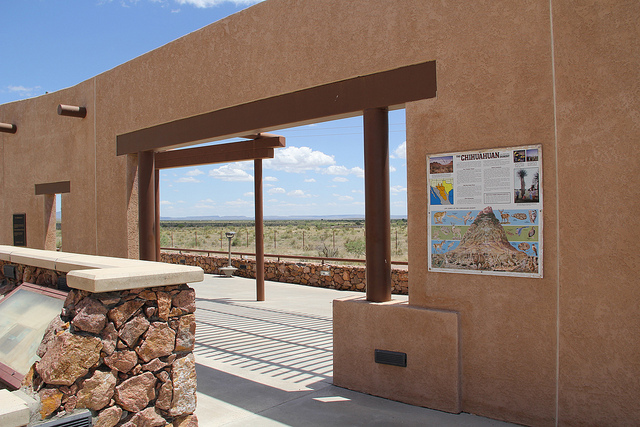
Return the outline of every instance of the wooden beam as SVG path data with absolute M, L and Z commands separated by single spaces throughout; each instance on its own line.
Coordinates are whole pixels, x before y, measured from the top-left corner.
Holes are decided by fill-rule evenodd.
M 58 115 L 80 118 L 85 118 L 87 114 L 86 107 L 82 106 L 73 106 L 69 105 L 59 104 L 57 110 Z
M 314 122 L 320 119 L 347 117 L 359 114 L 366 109 L 388 107 L 392 109 L 408 102 L 436 97 L 436 61 L 430 61 L 314 87 L 194 116 L 127 133 L 117 136 L 117 155 L 121 155 L 149 150 L 158 151 L 165 149 L 195 144 L 199 142 L 218 140 L 235 136 L 249 135 L 280 128 Z
M 276 137 L 260 138 L 254 140 L 200 147 L 188 149 L 165 151 L 156 153 L 155 161 L 157 169 L 161 169 L 202 165 L 259 159 L 274 158 L 274 148 L 285 147 L 285 138 L 281 136 Z
M 55 194 L 70 193 L 70 181 L 60 181 L 62 182 L 45 183 L 39 184 L 35 184 L 35 195 L 51 194 Z
M 7 133 L 15 134 L 17 130 L 17 126 L 15 124 L 5 123 L 0 123 L 0 132 Z

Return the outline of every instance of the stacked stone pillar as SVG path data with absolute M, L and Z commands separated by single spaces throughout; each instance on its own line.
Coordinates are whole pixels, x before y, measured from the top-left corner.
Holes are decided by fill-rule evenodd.
M 185 284 L 111 292 L 95 293 L 73 289 L 68 295 L 62 312 L 50 325 L 38 350 L 41 360 L 35 364 L 23 383 L 41 399 L 41 415 L 43 419 L 82 408 L 90 409 L 94 416 L 94 426 L 102 427 L 125 426 L 158 426 L 189 427 L 199 425 L 194 412 L 196 408 L 196 376 L 193 350 L 195 342 L 195 291 Z

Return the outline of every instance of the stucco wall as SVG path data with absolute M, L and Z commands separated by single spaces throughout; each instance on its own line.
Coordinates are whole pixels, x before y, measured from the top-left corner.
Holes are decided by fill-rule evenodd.
M 635 396 L 640 395 L 640 367 L 637 362 L 640 348 L 637 332 L 640 323 L 639 250 L 640 220 L 637 214 L 640 207 L 640 178 L 637 173 L 640 162 L 640 73 L 640 31 L 637 24 L 640 17 L 640 6 L 637 2 L 561 2 L 554 6 L 557 103 L 559 242 L 560 257 L 556 261 L 559 266 L 559 418 L 578 424 L 639 424 L 640 406 Z
M 71 180 L 71 193 L 62 196 L 64 250 L 120 256 L 137 256 L 137 205 L 135 157 L 115 156 L 116 135 L 169 121 L 344 79 L 431 60 L 437 61 L 438 98 L 406 104 L 407 135 L 410 287 L 410 305 L 457 312 L 460 331 L 460 406 L 463 411 L 533 425 L 639 423 L 640 371 L 636 359 L 640 351 L 637 273 L 638 269 L 639 141 L 640 4 L 633 1 L 601 1 L 540 0 L 479 2 L 443 2 L 416 0 L 331 1 L 327 0 L 268 0 L 73 87 L 34 99 L 0 106 L 0 121 L 18 124 L 18 134 L 0 134 L 0 199 L 0 243 L 11 244 L 11 214 L 26 212 L 29 247 L 43 246 L 43 196 L 33 196 L 34 183 Z M 542 143 L 544 207 L 544 279 L 535 279 L 436 273 L 427 272 L 426 154 Z M 87 106 L 88 114 L 84 120 L 57 116 L 54 110 L 59 103 Z
M 27 246 L 34 248 L 44 248 L 45 238 L 44 195 L 35 196 L 35 184 L 71 181 L 71 193 L 63 194 L 61 201 L 65 214 L 62 238 L 65 247 L 76 252 L 92 254 L 96 253 L 95 242 L 96 225 L 95 186 L 95 150 L 93 81 L 87 81 L 66 90 L 35 98 L 0 106 L 0 121 L 14 123 L 19 128 L 16 134 L 0 134 L 2 145 L 2 192 L 3 206 L 0 236 L 2 244 L 12 244 L 12 214 L 17 213 L 27 213 Z M 57 104 L 87 105 L 87 117 L 83 119 L 57 116 Z

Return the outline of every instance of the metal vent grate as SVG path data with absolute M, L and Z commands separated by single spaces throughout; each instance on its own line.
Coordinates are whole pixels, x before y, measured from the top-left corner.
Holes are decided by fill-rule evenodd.
M 407 354 L 402 352 L 398 352 L 383 350 L 376 349 L 374 354 L 376 363 L 384 364 L 402 367 L 407 367 Z
M 11 279 L 16 279 L 16 266 L 14 265 L 3 265 L 3 274 L 6 278 Z
M 75 412 L 69 416 L 65 416 L 61 418 L 52 420 L 39 424 L 38 424 L 33 427 L 88 427 L 92 426 L 92 416 L 90 410 L 83 410 L 79 412 Z

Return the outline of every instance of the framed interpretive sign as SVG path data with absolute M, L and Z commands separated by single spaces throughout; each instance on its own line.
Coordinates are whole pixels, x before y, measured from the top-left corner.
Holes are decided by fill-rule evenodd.
M 517 276 L 541 278 L 543 274 L 542 263 L 543 242 L 542 223 L 542 149 L 540 145 L 427 155 L 428 202 L 428 259 L 429 271 Z

